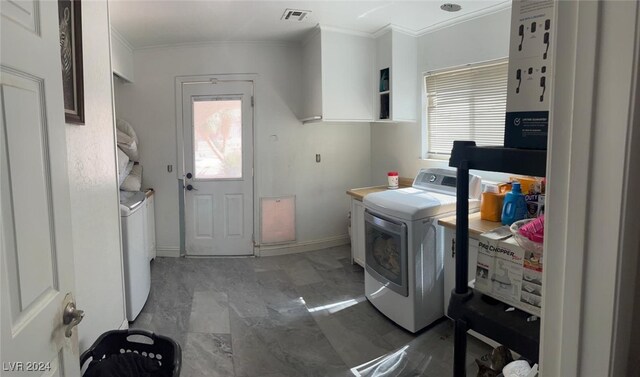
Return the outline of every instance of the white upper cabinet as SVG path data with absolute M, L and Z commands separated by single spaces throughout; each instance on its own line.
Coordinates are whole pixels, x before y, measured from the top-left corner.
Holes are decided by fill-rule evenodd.
M 338 121 L 371 122 L 374 118 L 374 106 L 371 94 L 374 89 L 373 73 L 374 69 L 375 42 L 373 38 L 326 29 L 321 27 L 316 31 L 314 35 L 303 43 L 302 50 L 302 68 L 303 102 L 301 120 L 305 121 Z
M 374 115 L 375 121 L 416 121 L 419 95 L 419 78 L 417 72 L 417 38 L 390 28 L 387 32 L 376 38 L 375 43 L 376 48 L 374 78 Z
M 111 28 L 111 63 L 113 73 L 120 77 L 128 82 L 133 82 L 134 63 L 133 62 L 133 50 L 131 46 L 115 29 Z

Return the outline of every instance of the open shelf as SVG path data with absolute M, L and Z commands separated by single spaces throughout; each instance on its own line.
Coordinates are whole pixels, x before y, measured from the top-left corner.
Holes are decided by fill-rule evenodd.
M 470 289 L 467 295 L 460 295 L 452 294 L 448 310 L 448 316 L 452 319 L 465 322 L 467 327 L 501 344 L 534 362 L 538 362 L 539 349 L 540 319 L 530 322 L 526 321 L 532 315 L 517 309 L 510 311 L 504 311 L 511 306 Z
M 456 199 L 456 265 L 455 288 L 451 295 L 447 314 L 455 320 L 454 347 L 454 377 L 466 377 L 466 340 L 468 330 L 473 330 L 517 352 L 531 361 L 537 362 L 539 354 L 540 321 L 527 322 L 530 315 L 517 309 L 509 312 L 504 311 L 510 306 L 490 299 L 468 287 L 468 274 L 469 173 L 470 169 L 536 176 L 546 176 L 546 150 L 531 150 L 500 147 L 478 147 L 473 141 L 455 141 L 450 158 L 449 165 L 457 169 Z
M 380 110 L 379 117 L 378 119 L 382 120 L 386 120 L 390 119 L 390 94 L 387 90 L 387 92 L 380 94 Z

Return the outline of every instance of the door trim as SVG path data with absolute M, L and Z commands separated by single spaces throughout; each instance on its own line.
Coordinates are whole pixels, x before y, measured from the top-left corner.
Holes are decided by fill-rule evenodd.
M 176 169 L 176 177 L 179 183 L 183 182 L 185 175 L 184 125 L 183 124 L 183 85 L 222 82 L 250 82 L 252 85 L 252 96 L 256 98 L 256 86 L 259 82 L 258 78 L 258 74 L 250 73 L 245 74 L 219 74 L 176 76 L 175 81 L 176 127 L 176 150 L 177 154 Z M 252 231 L 254 235 L 253 248 L 253 254 L 255 257 L 257 251 L 255 240 L 255 235 L 257 227 L 256 222 L 258 218 L 258 207 L 255 203 L 258 201 L 257 182 L 257 175 L 258 167 L 257 163 L 256 132 L 256 101 L 252 99 L 252 113 L 253 123 L 252 127 L 253 141 L 251 147 L 253 150 L 253 157 L 252 161 L 253 171 L 252 179 L 253 199 L 253 206 L 252 210 L 253 216 L 252 227 Z M 184 191 L 179 188 L 183 185 L 179 185 L 178 192 L 180 211 L 179 222 L 180 220 L 180 257 L 186 256 L 186 244 L 185 239 L 186 235 L 184 231 L 185 227 L 185 219 L 184 215 L 185 201 Z

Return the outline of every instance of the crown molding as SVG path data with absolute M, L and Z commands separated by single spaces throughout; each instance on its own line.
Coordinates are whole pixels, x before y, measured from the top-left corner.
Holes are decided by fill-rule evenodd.
M 317 24 L 300 40 L 300 45 L 304 46 L 305 45 L 320 32 L 320 24 Z
M 133 53 L 134 48 L 128 40 L 119 32 L 112 26 L 110 28 L 111 30 L 111 34 L 113 38 L 118 40 L 121 43 L 132 53 Z
M 180 48 L 217 46 L 232 45 L 260 45 L 283 46 L 283 47 L 294 46 L 299 43 L 295 41 L 288 42 L 286 41 L 278 41 L 276 40 L 272 41 L 266 40 L 264 41 L 212 41 L 190 42 L 175 43 L 145 46 L 136 48 L 135 51 L 158 50 L 165 49 Z
M 329 26 L 318 24 L 318 27 L 322 30 L 324 30 L 334 32 L 351 35 L 362 37 L 370 38 L 374 38 L 372 33 L 358 31 L 349 29 Z
M 419 35 L 416 31 L 393 24 L 388 24 L 370 34 L 373 38 L 377 38 L 389 32 L 393 31 L 413 37 L 417 37 Z

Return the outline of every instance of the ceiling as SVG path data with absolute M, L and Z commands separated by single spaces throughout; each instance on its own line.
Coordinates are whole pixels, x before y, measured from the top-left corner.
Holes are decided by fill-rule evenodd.
M 407 31 L 419 34 L 439 26 L 506 8 L 512 4 L 510 0 L 436 0 L 420 1 L 411 0 L 381 1 L 331 1 L 245 1 L 241 0 L 229 1 L 194 1 L 110 0 L 111 26 L 131 44 L 132 48 L 217 41 L 299 41 L 318 24 L 358 32 L 373 33 L 391 24 Z M 303 22 L 279 20 L 287 7 L 312 11 Z M 439 7 L 447 1 L 462 5 L 462 10 L 453 13 L 442 11 Z

